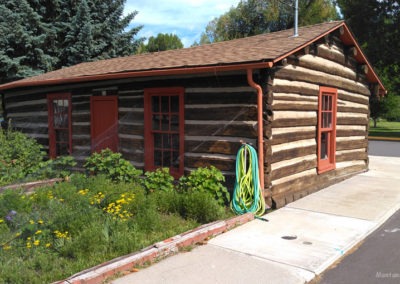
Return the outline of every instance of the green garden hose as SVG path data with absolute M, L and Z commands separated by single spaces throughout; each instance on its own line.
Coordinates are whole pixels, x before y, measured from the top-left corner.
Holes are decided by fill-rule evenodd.
M 257 152 L 251 145 L 243 144 L 238 151 L 236 161 L 236 177 L 233 195 L 231 205 L 232 210 L 239 215 L 250 212 L 257 216 L 262 216 L 265 211 L 265 202 L 260 187 Z

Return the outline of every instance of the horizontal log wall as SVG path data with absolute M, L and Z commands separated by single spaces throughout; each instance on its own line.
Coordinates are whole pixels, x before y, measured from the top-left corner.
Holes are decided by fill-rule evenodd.
M 45 150 L 48 150 L 48 118 L 46 94 L 42 93 L 33 95 L 19 95 L 5 94 L 4 98 L 5 112 L 12 128 L 26 133 L 29 137 L 34 138 L 43 145 Z
M 73 155 L 81 165 L 91 153 L 90 97 L 96 95 L 118 95 L 119 151 L 137 168 L 144 169 L 144 89 L 149 88 L 177 87 L 184 87 L 185 91 L 184 103 L 185 125 L 185 171 L 188 172 L 200 166 L 214 165 L 221 170 L 228 178 L 233 179 L 235 172 L 235 164 L 236 154 L 242 141 L 257 146 L 257 97 L 255 91 L 248 84 L 245 72 L 230 72 L 223 76 L 219 74 L 180 76 L 171 76 L 167 78 L 144 78 L 117 80 L 106 82 L 82 83 L 68 86 L 33 88 L 28 91 L 20 90 L 13 93 L 6 94 L 5 99 L 6 111 L 14 126 L 36 138 L 48 149 L 48 122 L 47 101 L 46 97 L 48 93 L 71 92 L 72 108 L 72 145 Z
M 271 146 L 272 150 L 271 163 L 271 174 L 267 176 L 271 183 L 272 198 L 276 207 L 280 207 L 299 198 L 366 169 L 368 164 L 367 146 L 367 128 L 369 116 L 369 109 L 368 105 L 370 90 L 364 75 L 357 71 L 357 64 L 353 57 L 346 55 L 346 47 L 342 46 L 337 37 L 331 46 L 321 42 L 313 48 L 309 48 L 312 52 L 293 55 L 288 58 L 288 64 L 277 69 L 275 75 L 273 87 L 273 100 L 272 109 L 273 113 Z M 317 174 L 317 131 L 318 97 L 320 86 L 332 87 L 338 89 L 337 114 L 336 169 L 322 174 Z

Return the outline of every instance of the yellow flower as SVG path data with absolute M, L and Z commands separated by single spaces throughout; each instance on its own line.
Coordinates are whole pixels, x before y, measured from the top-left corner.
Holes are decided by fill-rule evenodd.
M 4 245 L 3 248 L 3 250 L 10 250 L 11 248 L 12 247 L 8 245 Z
M 84 196 L 85 195 L 89 192 L 89 189 L 81 189 L 83 190 L 79 190 L 78 193 L 79 194 Z
M 44 222 L 44 221 L 40 219 L 40 221 L 39 219 L 37 223 L 39 224 L 43 224 Z
M 62 198 L 60 198 L 59 201 L 62 202 L 65 200 Z
M 14 235 L 17 237 L 18 237 L 22 234 L 19 232 L 18 232 Z
M 37 235 L 42 233 L 42 231 L 40 230 L 38 230 L 34 233 Z
M 26 246 L 29 250 L 31 247 L 31 242 L 27 242 L 26 245 Z
M 36 246 L 39 246 L 40 244 L 40 240 L 36 240 L 32 243 Z
M 2 219 L 0 219 L 0 224 L 4 222 L 4 220 Z
M 31 239 L 31 237 L 29 237 L 28 236 L 27 241 L 30 241 Z
M 46 243 L 45 246 L 47 248 L 51 247 L 51 243 Z
M 36 223 L 32 220 L 30 220 L 29 222 L 30 224 L 34 224 Z

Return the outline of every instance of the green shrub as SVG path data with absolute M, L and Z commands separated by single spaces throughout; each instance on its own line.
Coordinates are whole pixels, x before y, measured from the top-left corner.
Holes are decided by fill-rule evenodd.
M 149 194 L 150 193 L 156 191 L 170 191 L 174 190 L 174 183 L 173 185 L 174 178 L 170 175 L 169 168 L 159 168 L 154 171 L 150 172 L 145 172 L 145 179 L 143 180 L 143 184 Z
M 40 168 L 34 173 L 31 176 L 37 179 L 54 178 L 64 178 L 72 174 L 72 168 L 77 165 L 74 156 L 60 156 L 53 159 L 48 160 L 39 164 Z
M 42 146 L 33 139 L 20 132 L 10 129 L 4 130 L 0 129 L 0 185 L 8 184 L 25 180 L 27 176 L 34 174 L 40 168 L 40 164 L 46 156 L 46 154 L 43 150 Z
M 184 192 L 193 191 L 206 192 L 216 199 L 220 205 L 224 205 L 229 203 L 230 197 L 229 193 L 226 187 L 222 184 L 225 180 L 225 178 L 219 170 L 213 166 L 203 168 L 199 168 L 191 172 L 188 176 L 184 176 L 179 179 L 179 189 Z
M 200 223 L 207 223 L 221 219 L 225 216 L 225 207 L 223 206 L 207 192 L 190 192 L 182 196 L 182 203 L 183 203 L 181 207 L 183 211 L 181 214 L 184 218 L 187 218 L 195 220 Z
M 177 214 L 186 219 L 191 219 L 202 224 L 222 219 L 227 216 L 225 207 L 218 203 L 218 201 L 214 199 L 214 197 L 207 192 L 193 191 L 183 192 L 179 193 L 175 191 L 168 192 L 156 192 L 148 197 L 149 201 L 156 203 L 155 210 L 165 214 Z
M 109 149 L 105 149 L 98 153 L 94 153 L 86 159 L 86 163 L 84 164 L 84 168 L 92 175 L 97 175 L 101 174 L 116 182 L 127 182 L 138 181 L 139 177 L 142 173 L 142 171 L 138 170 L 128 161 L 122 158 L 122 154 L 113 152 Z

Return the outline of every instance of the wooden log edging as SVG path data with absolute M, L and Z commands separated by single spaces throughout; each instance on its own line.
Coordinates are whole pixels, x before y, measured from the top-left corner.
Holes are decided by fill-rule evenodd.
M 107 262 L 80 272 L 64 280 L 53 282 L 53 284 L 80 284 L 85 283 L 87 284 L 102 283 L 108 278 L 119 272 L 124 272 L 128 273 L 133 272 L 136 266 L 154 262 L 176 253 L 182 248 L 200 243 L 211 237 L 214 237 L 238 226 L 253 220 L 255 216 L 251 213 L 248 213 L 233 217 L 227 220 L 213 222 L 213 223 L 203 225 L 197 228 L 184 233 L 154 244 L 138 252 L 116 258 Z
M 30 182 L 25 183 L 8 185 L 3 187 L 0 187 L 0 193 L 8 189 L 12 189 L 13 190 L 22 188 L 25 192 L 30 192 L 34 189 L 40 186 L 47 185 L 52 185 L 57 182 L 60 182 L 64 180 L 63 178 L 52 178 L 54 179 L 42 180 L 38 181 Z

